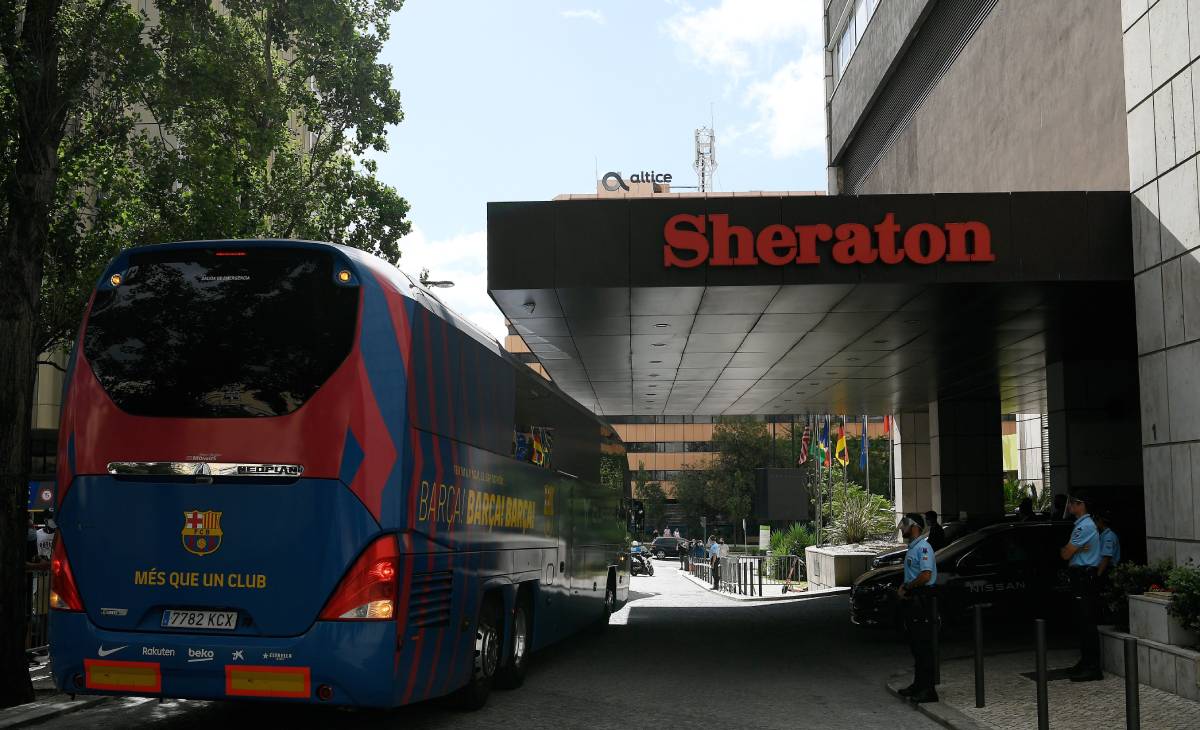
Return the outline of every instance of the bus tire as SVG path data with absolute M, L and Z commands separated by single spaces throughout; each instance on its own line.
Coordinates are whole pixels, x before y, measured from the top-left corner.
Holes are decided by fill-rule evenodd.
M 595 633 L 603 633 L 608 627 L 610 618 L 616 609 L 616 588 L 615 573 L 610 569 L 606 585 L 604 597 L 600 615 L 597 620 L 594 626 Z
M 476 623 L 475 640 L 471 648 L 471 676 L 467 684 L 458 691 L 455 698 L 457 706 L 461 709 L 472 711 L 482 708 L 486 703 L 491 690 L 499 663 L 503 634 L 502 612 L 498 598 L 495 594 L 487 594 L 482 601 Z
M 524 684 L 530 646 L 530 636 L 532 624 L 527 591 L 521 591 L 517 598 L 507 636 L 511 638 L 511 648 L 507 663 L 497 671 L 495 678 L 495 687 L 502 689 L 516 689 Z

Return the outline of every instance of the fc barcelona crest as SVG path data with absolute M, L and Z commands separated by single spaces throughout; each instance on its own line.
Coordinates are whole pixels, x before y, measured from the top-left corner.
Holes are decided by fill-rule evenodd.
M 186 550 L 197 555 L 205 555 L 213 553 L 221 546 L 223 535 L 220 525 L 221 512 L 213 511 L 193 511 L 184 511 L 185 520 L 181 533 L 182 544 Z

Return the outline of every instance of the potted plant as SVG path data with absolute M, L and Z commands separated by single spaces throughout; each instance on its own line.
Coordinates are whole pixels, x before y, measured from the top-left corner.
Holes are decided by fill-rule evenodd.
M 1200 632 L 1200 570 L 1189 564 L 1175 567 L 1171 570 L 1167 579 L 1167 587 L 1170 591 L 1171 601 L 1167 611 L 1177 619 L 1184 629 L 1194 632 Z
M 1119 630 L 1126 631 L 1129 627 L 1129 617 L 1128 596 L 1143 594 L 1154 588 L 1161 590 L 1161 586 L 1168 582 L 1168 576 L 1173 566 L 1170 560 L 1163 560 L 1147 565 L 1131 563 L 1120 563 L 1111 570 L 1109 585 L 1104 594 L 1105 603 L 1113 622 Z

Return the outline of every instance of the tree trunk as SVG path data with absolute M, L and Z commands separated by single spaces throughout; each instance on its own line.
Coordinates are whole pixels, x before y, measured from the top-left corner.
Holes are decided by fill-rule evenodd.
M 57 0 L 29 0 L 20 31 L 19 47 L 6 46 L 19 126 L 16 153 L 11 173 L 4 190 L 8 214 L 0 240 L 0 270 L 5 274 L 0 286 L 0 330 L 4 338 L 0 356 L 0 534 L 0 708 L 32 701 L 33 693 L 24 651 L 31 596 L 24 570 L 25 557 L 33 386 L 36 358 L 35 335 L 51 208 L 59 170 L 58 145 L 62 138 L 66 106 L 59 84 L 59 35 L 56 27 L 61 3 Z M 19 54 L 22 63 L 12 63 Z

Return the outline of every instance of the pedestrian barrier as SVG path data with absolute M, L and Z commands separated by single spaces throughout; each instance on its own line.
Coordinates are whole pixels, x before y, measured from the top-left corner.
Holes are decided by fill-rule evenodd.
M 974 609 L 974 659 L 975 681 L 975 708 L 983 708 L 985 704 L 984 655 L 983 626 L 983 604 L 975 604 Z
M 26 636 L 26 649 L 29 653 L 46 651 L 48 645 L 49 598 L 50 584 L 48 567 L 39 566 L 27 569 L 31 611 L 28 630 Z
M 1039 730 L 1048 730 L 1049 726 L 1048 703 L 1048 683 L 1046 631 L 1046 620 L 1037 618 L 1035 622 L 1037 707 L 1038 725 Z
M 1137 637 L 1129 636 L 1124 638 L 1125 697 L 1126 703 L 1126 725 L 1128 730 L 1140 730 L 1140 696 L 1138 670 L 1137 643 Z
M 802 581 L 807 577 L 803 557 L 793 555 L 783 556 L 729 555 L 714 562 L 710 559 L 694 560 L 689 564 L 688 573 L 711 585 L 716 575 L 716 589 L 732 594 L 759 597 L 776 593 L 785 593 L 791 585 Z

